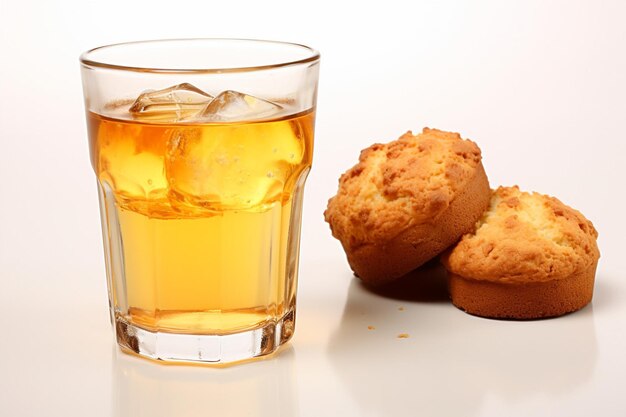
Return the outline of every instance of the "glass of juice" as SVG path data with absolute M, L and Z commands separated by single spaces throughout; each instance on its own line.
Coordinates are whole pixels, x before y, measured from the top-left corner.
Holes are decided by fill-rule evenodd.
M 84 53 L 80 58 L 89 136 L 90 161 L 97 177 L 110 312 L 117 343 L 123 351 L 158 360 L 227 363 L 268 355 L 291 338 L 294 331 L 303 186 L 311 166 L 320 53 L 308 47 L 286 42 L 232 39 L 189 39 L 136 42 L 100 47 Z

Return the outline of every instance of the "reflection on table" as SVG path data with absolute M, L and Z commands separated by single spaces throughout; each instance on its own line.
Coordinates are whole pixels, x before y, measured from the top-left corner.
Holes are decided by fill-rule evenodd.
M 195 366 L 163 365 L 125 354 L 116 349 L 113 354 L 113 417 L 172 416 L 182 417 L 207 416 L 251 417 L 278 416 L 292 417 L 298 415 L 297 394 L 294 360 L 295 353 L 292 346 L 287 345 L 278 355 L 269 359 L 240 364 L 225 368 L 211 368 L 204 366 Z
M 374 293 L 355 278 L 351 284 L 340 327 L 331 338 L 327 352 L 338 375 L 361 408 L 364 415 L 383 416 L 391 403 L 396 410 L 399 404 L 416 415 L 478 415 L 487 398 L 511 405 L 539 400 L 548 396 L 558 398 L 585 384 L 592 376 L 598 353 L 592 305 L 578 312 L 555 319 L 531 321 L 496 321 L 468 315 L 450 305 L 445 290 L 445 273 L 437 264 L 429 264 L 392 288 Z M 410 335 L 405 339 L 397 337 L 401 332 Z

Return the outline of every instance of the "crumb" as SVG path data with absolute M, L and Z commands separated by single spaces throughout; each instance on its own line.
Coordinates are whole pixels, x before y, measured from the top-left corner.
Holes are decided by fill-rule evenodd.
M 399 307 L 398 308 L 399 311 L 403 311 L 406 309 L 402 306 L 401 306 Z
M 370 330 L 374 330 L 376 329 L 375 326 L 370 325 L 366 327 L 368 328 L 366 329 Z
M 397 338 L 401 339 L 405 339 L 410 337 L 411 336 L 407 333 L 402 333 L 398 334 Z

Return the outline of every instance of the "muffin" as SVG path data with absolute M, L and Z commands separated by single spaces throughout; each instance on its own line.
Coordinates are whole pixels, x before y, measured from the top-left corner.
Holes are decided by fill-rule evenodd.
M 465 235 L 456 246 L 442 256 L 442 261 L 448 272 L 448 288 L 453 304 L 471 314 L 485 317 L 511 319 L 532 319 L 558 316 L 581 309 L 592 300 L 596 267 L 600 254 L 596 243 L 597 233 L 592 223 L 579 212 L 567 206 L 555 198 L 540 194 L 522 192 L 516 187 L 499 187 L 493 194 L 489 207 L 471 233 Z
M 362 151 L 358 163 L 340 177 L 338 193 L 329 200 L 327 209 L 324 214 L 334 236 L 341 242 L 352 270 L 367 284 L 376 285 L 384 284 L 404 275 L 435 257 L 472 229 L 488 205 L 491 193 L 486 175 L 481 162 L 481 151 L 473 141 L 461 139 L 460 134 L 425 128 L 421 134 L 414 135 L 409 131 L 396 140 L 386 144 L 375 144 Z

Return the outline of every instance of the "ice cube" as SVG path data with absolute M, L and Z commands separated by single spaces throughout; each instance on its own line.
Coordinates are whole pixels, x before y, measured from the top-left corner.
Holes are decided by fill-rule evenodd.
M 203 110 L 213 97 L 196 87 L 188 83 L 183 83 L 165 89 L 148 91 L 141 94 L 130 107 L 129 111 L 134 118 L 138 119 L 151 120 L 165 122 L 176 122 L 191 119 Z
M 229 122 L 233 121 L 252 120 L 266 118 L 277 114 L 282 110 L 282 106 L 263 99 L 231 90 L 227 90 L 222 92 L 211 101 L 202 111 L 199 116 L 203 121 L 225 121 Z
M 169 186 L 171 205 L 178 207 L 201 207 L 212 210 L 231 209 L 250 209 L 280 200 L 284 189 L 287 185 L 298 162 L 291 163 L 291 159 L 301 159 L 304 151 L 302 142 L 295 139 L 295 134 L 289 123 L 253 123 L 248 124 L 182 125 L 176 128 L 168 142 L 165 163 L 165 172 Z
M 132 123 L 101 123 L 96 131 L 97 137 L 98 150 L 95 154 L 100 180 L 108 182 L 115 190 L 117 196 L 132 200 L 154 200 L 166 197 L 168 184 L 165 176 L 163 155 L 165 148 L 164 144 L 153 137 L 150 129 L 144 126 Z

